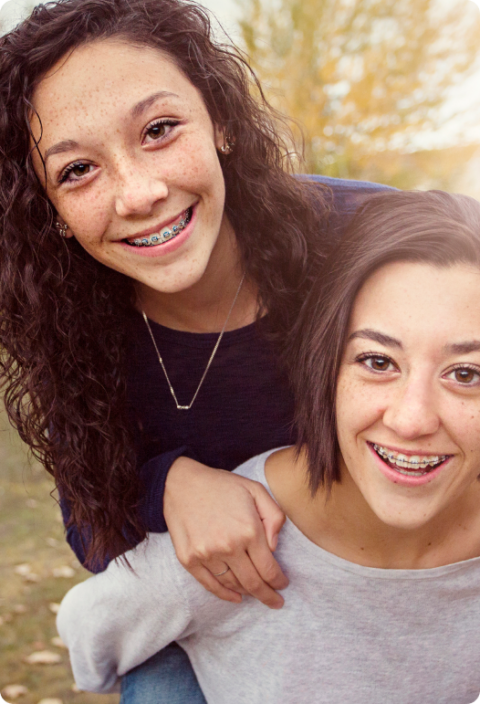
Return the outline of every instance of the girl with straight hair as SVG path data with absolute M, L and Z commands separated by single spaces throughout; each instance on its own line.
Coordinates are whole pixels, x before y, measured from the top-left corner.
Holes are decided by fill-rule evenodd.
M 301 311 L 288 356 L 297 400 L 298 445 L 266 452 L 244 463 L 235 473 L 263 483 L 287 516 L 274 555 L 289 578 L 284 609 L 274 611 L 247 595 L 240 606 L 219 602 L 178 566 L 169 535 L 158 535 L 127 555 L 136 573 L 119 564 L 73 588 L 62 604 L 58 618 L 59 631 L 68 646 L 77 684 L 92 691 L 108 691 L 129 668 L 176 638 L 189 655 L 208 703 L 301 704 L 305 702 L 357 704 L 469 704 L 480 699 L 480 204 L 471 198 L 437 192 L 376 195 L 361 208 L 345 238 L 325 264 Z

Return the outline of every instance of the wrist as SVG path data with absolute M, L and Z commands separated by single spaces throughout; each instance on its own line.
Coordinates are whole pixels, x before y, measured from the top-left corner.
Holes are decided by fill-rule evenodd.
M 173 462 L 167 475 L 165 482 L 164 505 L 166 508 L 169 501 L 177 496 L 184 496 L 186 487 L 191 486 L 194 481 L 203 473 L 210 468 L 195 460 L 182 455 Z

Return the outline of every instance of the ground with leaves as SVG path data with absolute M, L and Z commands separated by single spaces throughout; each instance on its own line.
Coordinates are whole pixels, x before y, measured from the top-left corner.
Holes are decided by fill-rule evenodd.
M 45 471 L 34 463 L 28 463 L 24 448 L 15 433 L 10 431 L 3 412 L 0 417 L 0 691 L 5 701 L 23 704 L 50 704 L 117 704 L 119 696 L 89 694 L 75 691 L 67 653 L 58 637 L 55 626 L 55 614 L 56 606 L 70 587 L 87 577 L 88 573 L 81 568 L 65 542 L 59 510 L 54 499 L 50 496 L 53 486 Z

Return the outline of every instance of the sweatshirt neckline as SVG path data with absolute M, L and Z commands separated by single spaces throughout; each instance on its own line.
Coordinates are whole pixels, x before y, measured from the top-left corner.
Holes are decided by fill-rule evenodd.
M 431 568 L 410 569 L 380 568 L 367 566 L 352 562 L 334 554 L 317 545 L 312 541 L 287 517 L 282 530 L 289 538 L 300 546 L 302 550 L 308 552 L 315 561 L 322 561 L 352 574 L 372 579 L 397 580 L 411 580 L 434 579 L 450 576 L 455 573 L 469 570 L 480 569 L 480 556 L 445 565 Z M 275 448 L 258 456 L 255 470 L 260 481 L 275 500 L 265 475 L 265 463 L 270 454 L 282 448 Z
M 179 344 L 192 347 L 202 347 L 214 344 L 218 339 L 220 332 L 208 332 L 202 333 L 176 330 L 162 325 L 154 321 L 149 318 L 148 320 L 155 337 L 166 342 Z M 234 345 L 244 341 L 250 340 L 257 336 L 262 327 L 266 316 L 259 321 L 255 321 L 248 325 L 224 332 L 221 344 L 222 347 Z M 137 324 L 141 327 L 148 333 L 148 331 L 142 316 L 137 310 L 133 310 L 133 314 Z

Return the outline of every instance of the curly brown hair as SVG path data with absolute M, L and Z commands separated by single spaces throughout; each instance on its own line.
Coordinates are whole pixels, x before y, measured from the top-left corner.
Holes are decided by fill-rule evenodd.
M 125 316 L 135 302 L 134 281 L 94 260 L 74 239 L 62 240 L 54 228 L 55 211 L 32 167 L 30 120 L 33 114 L 32 97 L 43 76 L 67 53 L 82 44 L 115 36 L 139 45 L 156 48 L 169 55 L 201 94 L 213 123 L 222 127 L 235 146 L 233 155 L 220 157 L 226 185 L 226 212 L 233 224 L 247 274 L 257 282 L 262 312 L 268 309 L 271 328 L 279 340 L 285 335 L 318 256 L 325 209 L 319 189 L 294 177 L 286 124 L 267 102 L 245 58 L 234 46 L 213 41 L 208 12 L 189 0 L 63 0 L 35 7 L 31 16 L 0 40 L 0 248 L 1 370 L 7 413 L 20 435 L 51 474 L 71 509 L 71 523 L 89 532 L 88 560 L 115 557 L 146 535 L 137 514 L 140 487 L 131 437 L 126 420 Z

